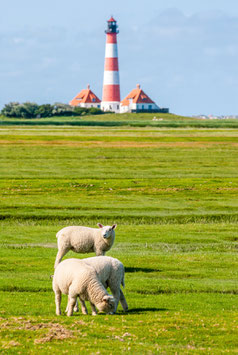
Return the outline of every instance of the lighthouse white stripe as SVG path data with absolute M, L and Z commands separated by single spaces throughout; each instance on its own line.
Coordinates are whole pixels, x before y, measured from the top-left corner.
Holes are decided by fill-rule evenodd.
M 106 85 L 119 85 L 119 72 L 117 71 L 104 71 L 104 80 L 103 84 Z
M 117 44 L 115 43 L 107 43 L 106 46 L 105 57 L 108 58 L 117 58 L 118 56 Z

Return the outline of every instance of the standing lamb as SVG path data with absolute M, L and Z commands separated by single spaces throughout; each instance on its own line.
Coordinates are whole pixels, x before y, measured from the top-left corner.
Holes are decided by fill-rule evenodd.
M 71 316 L 78 296 L 83 306 L 85 300 L 90 301 L 94 316 L 96 313 L 95 305 L 101 312 L 110 313 L 114 312 L 116 301 L 113 296 L 109 295 L 105 288 L 99 279 L 96 272 L 93 267 L 84 263 L 79 259 L 67 259 L 58 265 L 53 276 L 53 289 L 55 293 L 56 314 L 60 316 L 61 312 L 60 306 L 61 304 L 61 294 L 67 294 L 68 296 L 67 316 Z
M 80 226 L 72 226 L 66 227 L 60 230 L 56 235 L 58 247 L 58 252 L 56 258 L 54 267 L 56 268 L 62 259 L 65 254 L 70 250 L 72 250 L 78 253 L 86 253 L 95 252 L 97 256 L 102 255 L 111 248 L 114 242 L 115 238 L 115 229 L 118 224 L 114 224 L 111 226 L 104 226 L 98 222 L 99 229 Z
M 99 279 L 102 283 L 105 288 L 109 287 L 112 293 L 112 294 L 116 301 L 115 308 L 114 312 L 116 312 L 119 300 L 125 313 L 129 309 L 124 295 L 120 287 L 122 284 L 123 288 L 125 286 L 124 281 L 124 267 L 122 263 L 118 259 L 106 256 L 99 256 L 97 257 L 92 257 L 84 259 L 81 259 L 81 262 L 94 268 L 96 272 Z M 81 300 L 82 312 L 87 314 L 87 309 L 84 303 Z

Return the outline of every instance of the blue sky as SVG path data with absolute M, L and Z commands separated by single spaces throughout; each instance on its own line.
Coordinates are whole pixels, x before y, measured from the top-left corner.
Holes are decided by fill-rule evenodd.
M 37 2 L 30 0 L 14 0 L 1 4 L 0 21 L 0 107 L 11 101 L 33 101 L 39 103 L 67 102 L 89 83 L 96 94 L 101 98 L 105 47 L 105 34 L 106 20 L 113 14 L 118 21 L 120 32 L 118 37 L 121 90 L 122 99 L 139 83 L 147 94 L 162 107 L 169 107 L 171 112 L 187 115 L 200 114 L 238 114 L 238 35 L 238 0 L 232 0 L 189 0 L 171 0 L 163 1 L 149 0 L 141 2 L 133 0 L 116 2 L 110 1 L 99 1 L 81 2 L 77 0 L 42 0 Z

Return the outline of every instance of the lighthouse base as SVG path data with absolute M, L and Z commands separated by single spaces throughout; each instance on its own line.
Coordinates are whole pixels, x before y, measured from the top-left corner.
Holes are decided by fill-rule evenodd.
M 103 111 L 107 111 L 111 112 L 120 113 L 120 102 L 101 102 L 101 108 Z

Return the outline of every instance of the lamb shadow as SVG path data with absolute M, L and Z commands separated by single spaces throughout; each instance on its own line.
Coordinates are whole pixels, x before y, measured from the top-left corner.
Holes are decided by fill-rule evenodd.
M 138 272 L 150 273 L 155 272 L 162 272 L 162 270 L 149 268 L 133 267 L 125 267 L 125 272 L 129 273 Z
M 128 310 L 125 312 L 122 310 L 121 309 L 116 312 L 115 316 L 124 316 L 134 314 L 141 314 L 149 312 L 161 312 L 168 311 L 168 309 L 164 308 L 148 307 L 144 307 L 146 308 L 132 308 Z M 98 313 L 97 316 L 105 316 L 105 313 Z
M 161 312 L 168 311 L 168 309 L 164 308 L 148 307 L 142 308 L 143 307 L 139 308 L 136 308 L 128 309 L 127 314 L 136 314 L 150 312 Z

